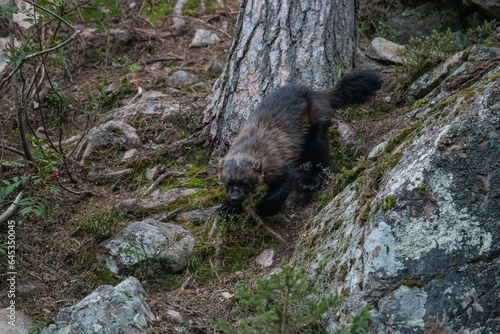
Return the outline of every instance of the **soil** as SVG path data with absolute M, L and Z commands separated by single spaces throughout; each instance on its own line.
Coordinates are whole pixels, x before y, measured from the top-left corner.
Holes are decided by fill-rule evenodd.
M 217 78 L 205 72 L 204 65 L 214 57 L 223 63 L 229 52 L 239 1 L 226 1 L 223 8 L 208 9 L 195 19 L 187 19 L 187 25 L 178 30 L 172 30 L 172 18 L 159 19 L 155 24 L 146 17 L 139 16 L 137 7 L 131 7 L 132 1 L 126 1 L 123 14 L 111 22 L 114 28 L 126 28 L 131 38 L 126 44 L 112 44 L 104 34 L 87 40 L 80 39 L 71 44 L 68 50 L 67 69 L 56 73 L 50 80 L 58 83 L 67 98 L 64 103 L 65 131 L 65 137 L 81 132 L 97 122 L 97 117 L 82 117 L 78 110 L 89 107 L 89 96 L 96 98 L 100 95 L 98 88 L 106 80 L 112 89 L 119 87 L 124 78 L 128 78 L 130 86 L 102 107 L 109 110 L 129 103 L 140 87 L 145 91 L 156 90 L 165 94 L 165 99 L 187 106 L 201 102 L 208 92 L 194 92 L 188 87 L 172 88 L 164 84 L 169 75 L 180 69 L 197 74 L 204 81 L 212 86 Z M 35 322 L 53 318 L 61 308 L 74 305 L 90 293 L 100 284 L 110 284 L 111 279 L 96 274 L 96 265 L 84 257 L 90 256 L 97 240 L 79 235 L 85 213 L 111 207 L 118 199 L 130 197 L 131 184 L 138 180 L 119 180 L 110 184 L 95 184 L 85 179 L 89 169 L 104 171 L 119 170 L 129 166 L 143 166 L 156 163 L 156 158 L 167 151 L 160 152 L 144 149 L 138 158 L 125 163 L 121 161 L 121 151 L 91 156 L 83 169 L 76 164 L 72 170 L 78 179 L 79 184 L 72 184 L 67 174 L 61 170 L 58 182 L 67 189 L 49 195 L 53 208 L 42 220 L 31 214 L 15 217 L 23 223 L 18 226 L 17 273 L 18 296 L 16 307 L 32 317 Z M 151 333 L 171 333 L 180 325 L 168 317 L 167 310 L 174 310 L 181 313 L 187 333 L 208 333 L 207 321 L 221 317 L 234 320 L 236 316 L 230 312 L 235 305 L 235 298 L 223 298 L 223 292 L 235 293 L 235 285 L 267 274 L 281 264 L 291 263 L 297 239 L 305 232 L 305 225 L 316 208 L 319 195 L 296 194 L 289 200 L 285 213 L 275 222 L 270 222 L 271 228 L 285 239 L 285 243 L 274 242 L 275 258 L 273 268 L 262 269 L 250 261 L 243 263 L 237 272 L 217 275 L 207 283 L 195 272 L 184 271 L 170 287 L 153 279 L 143 281 L 151 308 L 157 319 L 151 328 Z M 379 143 L 396 118 L 391 111 L 379 117 L 366 120 L 341 114 L 363 141 L 365 152 Z M 11 88 L 4 87 L 0 92 L 3 98 L 3 137 L 11 147 L 21 147 L 18 137 L 10 136 L 9 131 L 17 129 Z M 181 127 L 164 124 L 149 124 L 146 120 L 139 130 L 141 137 L 164 138 L 167 143 L 175 141 L 182 133 Z M 193 49 L 189 45 L 197 28 L 209 28 L 215 31 L 222 40 L 219 44 Z M 32 123 L 29 131 L 34 132 L 44 121 L 37 109 L 29 108 L 27 114 Z M 139 220 L 144 217 L 137 213 L 128 213 L 113 228 L 118 232 L 125 222 Z M 0 287 L 0 308 L 7 307 L 7 285 L 3 278 Z M 128 67 L 119 65 L 127 61 L 125 55 L 142 70 L 131 74 Z M 189 160 L 181 159 L 169 166 L 183 171 Z M 10 179 L 17 175 L 16 169 L 2 171 L 2 179 Z M 15 153 L 4 151 L 2 160 L 21 160 Z M 82 30 L 94 28 L 91 24 L 81 21 L 78 26 Z M 215 166 L 210 166 L 207 177 L 215 175 Z M 0 212 L 6 211 L 7 203 L 1 203 Z M 26 167 L 35 174 L 39 167 Z M 53 27 L 48 27 L 43 33 L 51 34 Z M 35 74 L 28 70 L 22 73 L 26 76 Z M 378 101 L 383 104 L 384 96 L 378 96 Z M 57 129 L 51 139 L 57 141 Z M 393 107 L 386 103 L 384 109 L 389 110 Z M 50 104 L 45 100 L 44 106 L 50 109 Z

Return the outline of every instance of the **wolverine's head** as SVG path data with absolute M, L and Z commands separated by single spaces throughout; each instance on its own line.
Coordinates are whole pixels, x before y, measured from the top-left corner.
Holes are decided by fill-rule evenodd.
M 232 205 L 238 205 L 242 204 L 262 181 L 262 163 L 246 153 L 238 153 L 238 154 L 227 156 L 220 162 L 219 176 L 225 187 L 226 191 L 226 200 Z

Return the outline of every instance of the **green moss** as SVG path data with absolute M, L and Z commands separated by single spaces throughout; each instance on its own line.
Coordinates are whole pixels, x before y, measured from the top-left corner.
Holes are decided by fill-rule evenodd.
M 364 223 L 365 222 L 368 220 L 370 211 L 371 209 L 370 204 L 371 206 L 371 201 L 368 201 L 366 204 L 364 209 L 362 213 L 359 218 L 360 222 Z
M 390 195 L 389 195 L 384 198 L 384 202 L 382 205 L 382 210 L 387 211 L 391 209 L 395 206 L 396 202 L 396 198 L 394 196 Z
M 120 280 L 115 277 L 114 274 L 104 267 L 98 267 L 94 269 L 94 276 L 92 280 L 92 285 L 93 287 L 97 287 L 101 285 L 110 285 L 115 286 L 120 283 Z
M 500 71 L 496 72 L 498 73 L 493 74 L 488 77 L 488 83 L 492 82 L 499 78 L 500 76 Z
M 420 99 L 414 102 L 413 106 L 415 107 L 413 108 L 419 108 L 423 106 L 428 103 L 428 98 L 424 98 Z
M 362 172 L 366 169 L 366 166 L 363 161 L 356 166 L 356 168 L 348 173 L 345 180 L 345 186 L 349 185 L 350 184 L 355 181 Z
M 397 135 L 393 137 L 389 138 L 387 145 L 386 145 L 384 150 L 388 153 L 392 152 L 395 147 L 400 144 L 404 141 L 412 134 L 416 132 L 422 125 L 425 119 L 423 118 L 418 121 L 410 125 L 404 129 Z
M 403 286 L 406 286 L 411 288 L 414 287 L 422 288 L 424 285 L 422 282 L 416 279 L 409 279 L 405 280 L 402 280 L 404 281 L 400 284 Z
M 418 188 L 418 192 L 423 195 L 424 193 L 425 195 L 426 185 L 422 185 Z

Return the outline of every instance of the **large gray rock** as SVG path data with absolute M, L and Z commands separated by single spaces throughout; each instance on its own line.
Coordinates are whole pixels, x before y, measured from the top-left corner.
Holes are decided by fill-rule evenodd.
M 448 27 L 453 31 L 458 31 L 462 29 L 462 25 L 460 21 L 461 14 L 459 6 L 447 5 L 436 1 L 432 1 L 425 4 L 412 8 L 406 8 L 402 13 L 392 17 L 383 23 L 383 27 L 385 31 L 394 34 L 398 43 L 406 44 L 411 37 L 423 37 L 431 35 L 434 31 L 444 32 Z
M 115 287 L 108 285 L 104 285 L 97 288 L 94 292 L 72 307 L 61 309 L 55 317 L 56 325 L 51 325 L 43 330 L 42 334 L 84 333 L 89 334 L 119 334 L 123 333 L 132 334 L 141 334 L 147 332 L 147 323 L 154 320 L 154 316 L 148 304 L 145 292 L 140 282 L 135 277 L 129 277 Z
M 82 156 L 82 162 L 94 152 L 104 149 L 108 149 L 117 146 L 121 146 L 126 149 L 130 149 L 141 145 L 141 141 L 135 128 L 125 122 L 117 120 L 112 120 L 93 128 L 89 131 L 86 137 L 86 140 L 82 141 L 77 151 L 78 152 L 80 151 L 84 144 L 86 144 L 85 150 Z M 76 154 L 78 157 L 79 153 Z
M 322 286 L 325 293 L 337 293 L 346 297 L 346 303 L 328 315 L 328 332 L 348 321 L 348 315 L 357 312 L 367 304 L 372 306 L 372 333 L 498 333 L 500 328 L 500 257 L 500 198 L 498 190 L 500 186 L 500 67 L 484 75 L 464 92 L 457 92 L 433 105 L 417 109 L 416 117 L 425 117 L 421 127 L 400 144 L 391 149 L 391 153 L 400 152 L 402 157 L 393 169 L 381 163 L 385 176 L 375 180 L 371 179 L 376 173 L 366 173 L 345 189 L 314 218 L 305 243 L 298 247 L 297 254 L 311 274 L 311 278 Z M 370 199 L 366 197 L 374 183 L 377 188 Z
M 195 240 L 191 233 L 180 226 L 168 223 L 165 223 L 149 218 L 142 221 L 133 222 L 112 238 L 100 244 L 98 250 L 98 259 L 105 264 L 110 271 L 116 274 L 123 274 L 129 266 L 135 266 L 144 265 L 147 260 L 149 264 L 158 264 L 166 271 L 175 273 L 184 269 L 188 263 L 188 258 L 195 245 Z
M 5 308 L 0 310 L 0 333 L 19 334 L 28 334 L 29 327 L 33 326 L 33 322 L 30 317 L 22 313 L 22 311 L 18 309 L 14 309 L 12 308 Z
M 418 99 L 423 97 L 429 93 L 448 77 L 454 71 L 464 62 L 462 58 L 464 53 L 462 51 L 450 57 L 444 62 L 423 75 L 413 82 L 408 89 L 407 95 L 415 99 Z
M 402 58 L 398 54 L 399 51 L 403 49 L 403 46 L 392 42 L 388 40 L 381 37 L 375 37 L 371 42 L 369 49 L 366 51 L 366 55 L 370 58 L 374 59 L 383 63 L 398 64 L 402 64 L 403 62 Z
M 482 13 L 488 17 L 499 20 L 500 18 L 500 2 L 499 2 L 495 0 L 462 0 L 463 3 L 470 6 L 473 5 L 477 6 L 477 7 Z
M 485 61 L 500 60 L 500 48 L 498 47 L 484 47 L 476 45 L 474 45 L 471 49 L 469 54 L 468 61 Z

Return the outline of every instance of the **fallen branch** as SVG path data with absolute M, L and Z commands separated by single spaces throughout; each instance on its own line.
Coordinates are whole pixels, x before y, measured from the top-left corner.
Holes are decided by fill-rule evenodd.
M 2 145 L 2 148 L 17 154 L 23 156 L 21 157 L 25 157 L 25 155 L 23 151 L 17 149 L 6 145 Z
M 168 171 L 158 177 L 153 183 L 153 184 L 144 191 L 140 197 L 142 197 L 146 195 L 166 178 L 174 175 L 178 175 L 181 173 L 174 171 Z
M 178 29 L 186 24 L 182 17 L 182 13 L 184 6 L 188 1 L 189 0 L 177 0 L 173 10 L 173 27 L 174 29 Z
M 0 224 L 4 222 L 12 216 L 17 210 L 19 206 L 19 203 L 22 197 L 23 191 L 21 191 L 16 197 L 14 201 L 10 206 L 0 217 Z
M 247 211 L 254 221 L 256 221 L 258 225 L 262 225 L 264 229 L 268 231 L 270 233 L 277 239 L 282 243 L 286 243 L 286 242 L 280 234 L 276 232 L 259 217 L 255 212 L 255 211 L 250 208 L 247 208 Z
M 232 36 L 227 33 L 221 29 L 218 28 L 204 21 L 203 20 L 188 16 L 174 15 L 170 15 L 166 17 L 178 18 L 177 17 L 184 19 L 192 20 L 200 23 L 210 28 L 211 29 L 216 30 L 220 32 L 226 36 L 227 38 L 232 39 Z
M 133 169 L 131 168 L 130 168 L 122 170 L 108 173 L 94 173 L 92 172 L 88 174 L 88 179 L 92 181 L 103 181 L 121 177 L 127 176 L 133 173 Z

